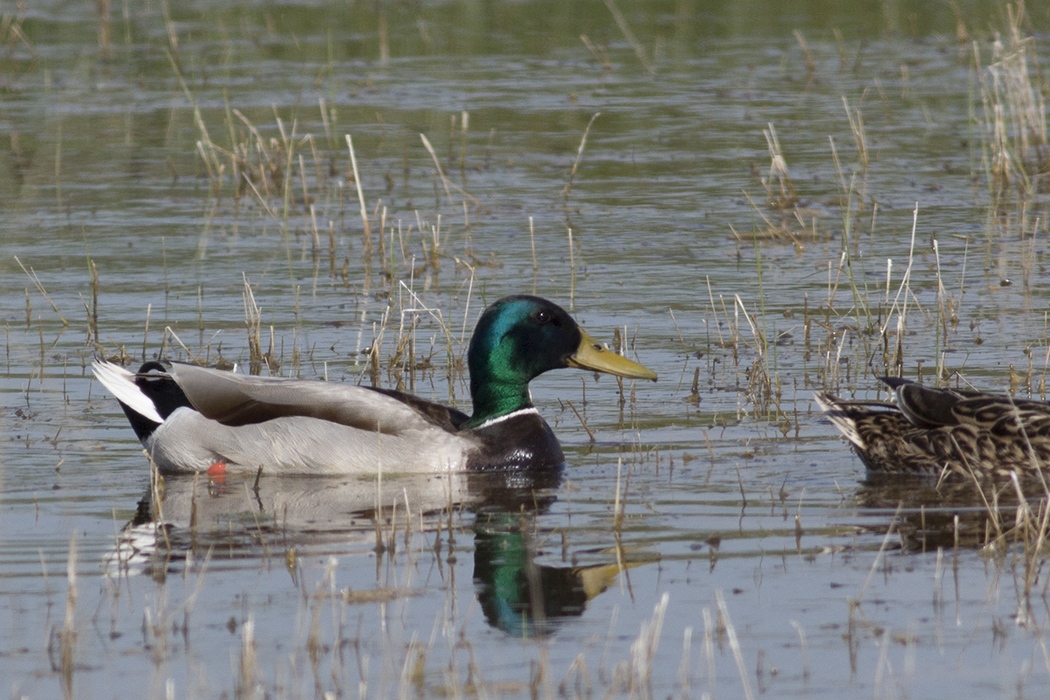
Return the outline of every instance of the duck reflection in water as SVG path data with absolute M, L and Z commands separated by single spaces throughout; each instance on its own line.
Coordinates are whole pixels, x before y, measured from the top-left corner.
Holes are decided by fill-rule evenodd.
M 463 513 L 473 514 L 473 578 L 478 600 L 489 624 L 515 636 L 545 635 L 563 619 L 581 615 L 590 599 L 607 589 L 622 571 L 645 561 L 628 561 L 622 550 L 564 551 L 552 559 L 593 561 L 585 566 L 545 564 L 536 543 L 550 541 L 550 533 L 542 531 L 542 517 L 556 500 L 562 470 L 506 471 L 382 478 L 276 477 L 203 479 L 191 476 L 161 476 L 138 505 L 135 518 L 127 524 L 105 564 L 111 574 L 148 575 L 160 580 L 197 558 L 248 560 L 267 558 L 282 553 L 294 584 L 299 585 L 299 553 L 350 555 L 375 552 L 391 558 L 414 534 L 427 536 L 426 545 L 412 548 L 413 554 L 435 556 L 438 568 L 453 560 L 447 555 L 465 549 L 460 522 Z M 417 590 L 387 590 L 390 597 L 419 594 Z
M 1041 517 L 1041 503 L 1046 497 L 1046 486 L 1036 478 L 1002 482 L 991 479 L 945 480 L 919 475 L 881 474 L 869 473 L 857 490 L 853 499 L 863 514 L 885 515 L 892 512 L 892 518 L 877 526 L 865 525 L 865 529 L 884 534 L 891 530 L 901 549 L 911 552 L 922 552 L 942 549 L 986 547 L 1004 535 L 1010 542 L 1024 535 L 1024 526 L 1032 525 L 1032 517 Z
M 515 514 L 504 513 L 484 519 L 479 513 L 475 527 L 474 578 L 482 610 L 490 624 L 514 636 L 523 637 L 541 636 L 552 632 L 563 619 L 583 615 L 588 601 L 607 589 L 622 571 L 643 564 L 644 560 L 626 560 L 614 550 L 599 550 L 575 555 L 584 554 L 604 562 L 581 566 L 554 566 L 537 563 L 537 530 L 533 514 Z

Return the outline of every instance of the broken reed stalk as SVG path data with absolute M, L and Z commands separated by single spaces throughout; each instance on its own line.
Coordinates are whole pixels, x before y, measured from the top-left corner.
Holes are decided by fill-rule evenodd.
M 105 62 L 110 60 L 112 56 L 112 46 L 111 33 L 110 10 L 111 0 L 98 0 L 96 6 L 98 18 L 98 28 L 97 33 L 99 50 L 101 59 Z
M 791 209 L 799 203 L 800 199 L 795 189 L 773 124 L 770 122 L 767 129 L 763 130 L 770 156 L 770 168 L 768 177 L 763 183 L 767 191 L 767 202 L 770 207 L 777 210 L 786 210 Z M 774 194 L 773 187 L 774 181 L 778 191 Z
M 600 116 L 601 112 L 596 112 L 591 117 L 582 135 L 577 151 L 576 157 L 570 170 L 569 176 L 566 185 L 562 188 L 563 205 L 567 215 L 568 209 L 568 201 L 572 190 L 574 179 L 579 168 L 589 132 L 596 119 Z M 612 0 L 607 0 L 608 4 Z
M 152 304 L 151 303 L 147 305 L 147 312 L 143 334 L 142 351 L 142 362 L 146 362 L 148 342 L 148 335 L 151 313 Z
M 467 183 L 467 169 L 466 164 L 469 128 L 469 112 L 463 109 L 460 116 L 460 153 L 459 164 L 463 186 L 466 187 Z
M 813 54 L 801 31 L 796 28 L 793 33 L 804 55 L 806 66 L 807 76 L 811 78 L 815 73 L 816 69 L 816 65 Z
M 566 404 L 569 406 L 580 421 L 581 425 L 589 436 L 590 444 L 595 444 L 596 440 L 595 436 L 588 426 L 584 418 L 571 400 L 566 400 Z
M 646 55 L 645 50 L 632 31 L 625 18 L 613 0 L 604 0 L 607 7 L 625 38 L 631 46 L 639 60 L 647 72 L 651 74 L 655 74 L 655 69 L 653 65 Z
M 250 281 L 245 273 L 242 273 L 243 281 L 243 301 L 249 351 L 250 373 L 254 375 L 258 375 L 266 358 L 261 348 L 261 311 L 256 302 Z
M 54 172 L 55 191 L 56 201 L 56 210 L 63 210 L 61 167 L 63 136 L 63 123 L 61 118 L 58 118 L 56 126 Z
M 354 148 L 351 135 L 346 133 L 345 138 L 350 156 L 352 168 L 363 227 L 363 236 L 365 248 L 365 256 L 370 257 L 372 252 L 371 225 L 366 206 Z
M 910 284 L 914 260 L 918 210 L 917 202 L 913 212 L 913 218 L 908 263 L 903 276 L 892 303 L 887 309 L 886 321 L 879 330 L 880 337 L 885 337 L 894 314 L 897 314 L 897 342 L 892 358 L 892 372 L 897 376 L 901 376 L 903 369 L 903 344 L 908 306 L 908 299 L 912 294 Z M 891 368 L 888 362 L 887 369 Z
M 31 266 L 27 269 L 18 256 L 13 256 L 15 261 L 23 271 L 30 279 L 37 290 L 49 304 L 60 320 L 64 327 L 68 327 L 69 323 L 60 312 L 57 306 L 48 294 L 39 278 Z M 27 310 L 28 308 L 28 295 L 27 297 Z
M 257 652 L 254 634 L 254 618 L 250 613 L 248 619 L 243 622 L 242 627 L 241 651 L 235 690 L 235 697 L 239 700 L 246 700 L 256 697 L 259 689 Z
M 374 504 L 375 551 L 377 555 L 381 555 L 385 552 L 386 548 L 383 541 L 382 532 L 383 503 L 382 496 L 382 481 L 383 473 L 381 433 L 378 425 L 376 431 L 376 452 L 377 456 Z
M 613 526 L 614 532 L 620 533 L 624 517 L 625 504 L 622 501 L 621 494 L 622 474 L 623 458 L 618 456 L 617 471 L 617 477 L 615 489 L 614 504 L 614 517 Z
M 728 608 L 721 590 L 715 590 L 715 596 L 721 621 L 725 631 L 734 660 L 736 664 L 746 700 L 755 700 L 755 694 L 750 684 L 748 671 L 745 665 L 741 646 L 729 614 Z
M 570 276 L 569 305 L 570 311 L 574 309 L 574 303 L 576 276 L 576 269 L 573 239 L 573 232 L 571 226 L 567 230 L 570 269 Z
M 91 307 L 88 316 L 88 343 L 93 344 L 96 348 L 100 347 L 98 327 L 98 309 L 99 287 L 99 279 L 97 267 L 93 260 L 88 260 L 91 285 Z
M 670 596 L 666 591 L 654 607 L 653 616 L 649 621 L 642 624 L 639 634 L 630 647 L 629 658 L 630 678 L 629 685 L 633 695 L 637 694 L 642 697 L 651 697 L 652 691 L 652 677 L 653 665 L 658 647 Z
M 534 220 L 531 215 L 529 218 L 529 226 L 530 242 L 532 258 L 533 282 L 533 287 L 532 291 L 534 295 L 536 292 L 538 272 L 538 265 L 536 253 L 535 235 L 534 224 Z
M 464 201 L 469 200 L 472 204 L 477 205 L 481 203 L 478 200 L 465 191 L 465 190 L 449 180 L 441 166 L 435 151 L 427 138 L 424 134 L 420 134 L 421 141 L 431 157 L 437 172 L 440 178 L 450 204 L 453 203 L 452 195 L 451 191 L 454 189 L 464 197 Z
M 282 139 L 282 143 L 285 154 L 285 160 L 282 173 L 281 184 L 282 197 L 284 208 L 282 220 L 286 227 L 291 213 L 293 185 L 293 165 L 295 157 L 295 137 L 298 124 L 297 120 L 293 120 L 291 133 L 286 136 L 282 120 L 274 115 Z M 304 183 L 304 202 L 308 201 Z M 273 109 L 276 111 L 276 104 Z
M 862 172 L 867 172 L 869 165 L 869 159 L 867 143 L 862 114 L 859 108 L 855 110 L 851 111 L 847 98 L 843 94 L 842 99 L 843 104 L 854 140 Z
M 71 699 L 76 696 L 73 690 L 73 674 L 75 666 L 75 649 L 77 636 L 76 613 L 78 595 L 76 570 L 77 564 L 77 543 L 76 534 L 72 533 L 70 540 L 67 562 L 67 598 L 62 631 L 59 633 L 60 643 L 60 669 L 64 697 Z

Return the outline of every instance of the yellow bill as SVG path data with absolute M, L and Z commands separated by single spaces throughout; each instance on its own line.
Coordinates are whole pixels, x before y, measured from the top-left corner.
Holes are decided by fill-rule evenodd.
M 657 380 L 657 374 L 644 366 L 607 349 L 582 329 L 580 329 L 581 337 L 581 342 L 575 353 L 568 359 L 568 366 L 583 369 L 612 374 L 620 377 L 640 379 Z

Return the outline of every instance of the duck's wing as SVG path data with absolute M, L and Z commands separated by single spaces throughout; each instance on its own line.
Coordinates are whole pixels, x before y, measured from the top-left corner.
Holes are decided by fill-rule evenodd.
M 944 389 L 928 388 L 911 381 L 895 378 L 882 378 L 883 382 L 894 388 L 898 407 L 907 419 L 917 427 L 927 429 L 942 427 L 968 426 L 993 432 L 1003 431 L 1014 432 L 1023 428 L 1027 432 L 1050 432 L 1050 405 L 1042 402 L 1015 398 L 1004 394 L 994 394 L 971 390 Z
M 928 388 L 910 380 L 892 377 L 880 377 L 880 381 L 894 389 L 896 396 L 896 405 L 903 415 L 916 427 L 930 429 L 945 426 L 960 425 L 960 416 L 957 410 L 959 403 L 966 398 L 962 393 L 946 389 Z
M 436 426 L 452 432 L 467 418 L 461 412 L 403 393 L 324 381 L 255 377 L 181 363 L 172 363 L 168 371 L 197 411 L 208 418 L 229 426 L 240 426 L 259 423 L 281 417 L 311 417 L 367 431 L 393 435 L 401 431 L 432 429 Z

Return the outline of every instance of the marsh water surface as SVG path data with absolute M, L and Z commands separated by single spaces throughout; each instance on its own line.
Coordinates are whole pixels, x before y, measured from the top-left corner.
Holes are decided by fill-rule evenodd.
M 1046 138 L 1017 108 L 1029 97 L 1041 116 L 1048 10 L 1029 6 L 1016 34 L 1000 3 L 962 3 L 962 8 L 903 1 L 837 10 L 809 2 L 627 2 L 159 3 L 8 6 L 0 28 L 0 314 L 3 319 L 0 436 L 0 675 L 12 697 L 148 697 L 634 696 L 685 697 L 1044 697 L 1050 687 L 1050 658 L 1042 631 L 1050 620 L 1040 557 L 1011 540 L 993 547 L 981 493 L 964 485 L 872 480 L 811 403 L 815 389 L 877 399 L 875 373 L 890 371 L 1042 396 L 1047 359 L 1046 201 L 1037 163 Z M 119 358 L 133 366 L 152 357 L 237 363 L 249 371 L 405 388 L 430 399 L 469 407 L 463 357 L 473 323 L 489 301 L 531 291 L 563 304 L 593 334 L 659 372 L 656 385 L 560 371 L 534 381 L 533 398 L 566 447 L 564 475 L 362 480 L 151 479 L 148 464 L 116 403 L 89 375 L 92 356 Z

